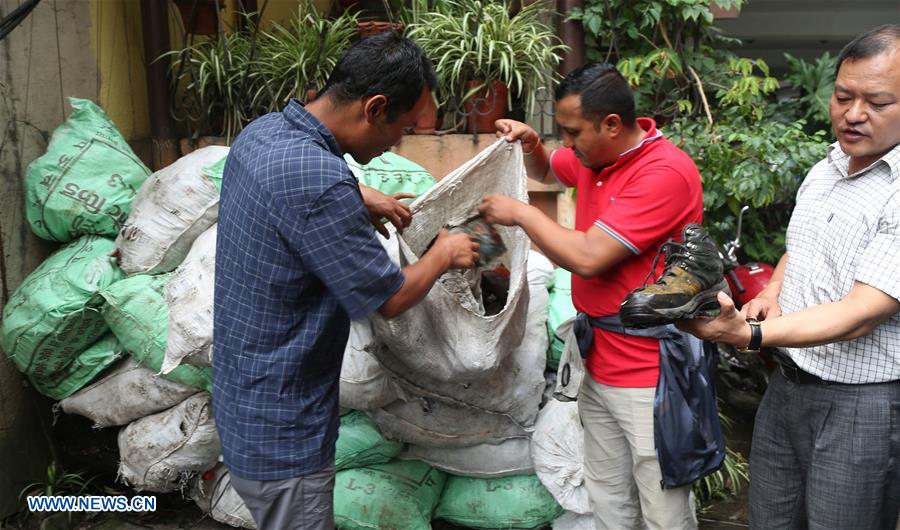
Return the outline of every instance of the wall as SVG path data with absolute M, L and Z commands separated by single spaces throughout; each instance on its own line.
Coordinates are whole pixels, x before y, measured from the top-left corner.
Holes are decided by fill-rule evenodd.
M 55 246 L 34 236 L 25 222 L 23 176 L 28 163 L 44 152 L 50 134 L 65 117 L 69 110 L 64 98 L 71 95 L 93 99 L 98 97 L 99 74 L 91 48 L 91 18 L 89 3 L 77 0 L 42 1 L 24 22 L 0 42 L 0 122 L 4 128 L 0 134 L 0 258 L 0 306 L 6 303 L 9 295 Z M 51 449 L 42 429 L 49 419 L 49 407 L 33 389 L 24 387 L 24 379 L 4 355 L 0 355 L 0 518 L 15 510 L 19 491 L 27 483 L 44 477 Z M 0 0 L 0 18 L 20 5 L 20 0 Z
M 895 0 L 751 0 L 744 5 L 739 16 L 733 19 L 717 20 L 716 25 L 724 30 L 727 35 L 741 39 L 745 44 L 736 51 L 743 56 L 763 59 L 778 72 L 787 66 L 783 52 L 808 60 L 816 59 L 828 50 L 834 57 L 847 42 L 857 35 L 880 24 L 900 21 L 900 4 Z
M 441 136 L 433 135 L 405 135 L 400 144 L 391 150 L 421 165 L 439 180 L 497 140 L 494 134 L 480 134 L 474 137 L 468 134 L 450 134 Z M 528 182 L 529 200 L 549 217 L 556 219 L 565 226 L 574 228 L 574 200 L 570 193 L 564 193 L 564 188 L 556 182 L 543 183 L 533 179 L 541 177 L 532 175 Z M 558 142 L 544 142 L 552 148 L 558 147 Z

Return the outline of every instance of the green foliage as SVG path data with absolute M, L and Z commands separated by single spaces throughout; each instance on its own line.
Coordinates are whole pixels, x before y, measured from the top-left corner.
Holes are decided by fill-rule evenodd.
M 830 118 L 829 105 L 835 80 L 836 58 L 826 52 L 820 57 L 811 63 L 784 53 L 785 57 L 788 61 L 789 69 L 785 77 L 787 84 L 799 92 L 799 97 L 787 99 L 778 106 L 778 110 L 785 113 L 789 118 L 798 119 L 804 119 L 816 130 L 828 130 L 830 126 Z
M 785 80 L 800 96 L 794 99 L 777 101 L 780 84 L 770 73 L 768 65 L 763 60 L 739 57 L 724 45 L 740 43 L 723 38 L 712 25 L 711 0 L 586 0 L 584 9 L 572 11 L 569 16 L 585 23 L 590 58 L 617 60 L 617 66 L 633 88 L 639 113 L 653 116 L 670 138 L 694 159 L 703 178 L 705 222 L 719 242 L 732 238 L 737 213 L 745 203 L 754 207 L 747 215 L 743 251 L 752 259 L 774 263 L 784 251 L 784 234 L 799 184 L 810 168 L 825 155 L 825 131 L 828 119 L 827 104 L 833 82 L 834 61 L 827 55 L 811 65 L 789 57 L 791 70 Z M 721 8 L 740 7 L 742 0 L 715 0 Z
M 246 88 L 248 83 L 245 67 L 250 59 L 251 45 L 246 33 L 237 31 L 219 36 L 213 39 L 200 41 L 181 50 L 170 52 L 166 55 L 174 55 L 172 66 L 172 78 L 180 90 L 181 96 L 175 107 L 177 119 L 205 127 L 214 117 L 222 119 L 215 132 L 231 137 L 239 131 L 243 124 L 257 114 L 250 106 Z
M 24 500 L 28 496 L 38 495 L 49 496 L 79 495 L 88 491 L 94 478 L 85 479 L 82 474 L 67 472 L 57 467 L 55 460 L 48 466 L 45 478 L 44 480 L 31 483 L 24 487 L 20 493 L 20 500 Z
M 318 12 L 308 0 L 299 5 L 295 15 L 286 25 L 274 24 L 271 29 L 256 31 L 249 22 L 241 29 L 234 28 L 207 40 L 200 40 L 180 50 L 169 52 L 173 59 L 172 77 L 180 96 L 174 107 L 176 118 L 189 124 L 195 136 L 204 133 L 219 134 L 230 140 L 251 120 L 264 113 L 281 109 L 291 97 L 305 99 L 307 89 L 317 89 L 322 86 L 339 58 L 350 45 L 355 32 L 356 16 L 346 12 L 335 19 L 327 18 Z
M 323 87 L 329 75 L 356 34 L 356 16 L 346 12 L 334 19 L 328 19 L 321 16 L 309 5 L 301 5 L 288 27 L 273 22 L 272 30 L 261 32 L 259 38 L 259 56 L 255 59 L 254 85 L 259 87 L 253 97 L 268 111 L 280 110 L 290 98 L 304 99 L 308 89 L 318 90 Z M 268 90 L 261 89 L 267 85 Z M 271 97 L 267 91 L 272 90 Z
M 726 447 L 726 454 L 723 465 L 718 471 L 707 476 L 693 484 L 693 492 L 701 506 L 700 511 L 704 511 L 711 501 L 732 497 L 738 495 L 743 484 L 749 482 L 749 465 L 742 455 Z
M 542 20 L 549 13 L 543 2 L 535 2 L 527 5 L 514 15 L 510 15 L 511 6 L 506 1 L 484 0 L 446 0 L 435 10 L 418 14 L 417 21 L 410 25 L 407 35 L 421 46 L 434 63 L 439 82 L 438 99 L 445 106 L 451 99 L 460 104 L 493 80 L 501 81 L 510 88 L 509 97 L 524 98 L 528 109 L 534 109 L 537 90 L 548 84 L 548 78 L 561 60 L 561 54 L 568 48 L 559 41 L 554 30 Z M 470 80 L 482 81 L 483 85 L 467 91 L 463 86 Z
M 670 139 L 684 150 L 696 163 L 704 181 L 705 222 L 714 238 L 721 242 L 733 237 L 735 219 L 742 205 L 747 204 L 753 206 L 744 219 L 743 251 L 752 259 L 772 263 L 776 262 L 784 251 L 784 233 L 798 187 L 808 170 L 825 155 L 824 132 L 808 135 L 803 129 L 804 122 L 753 121 L 749 119 L 736 119 L 731 121 L 716 123 L 712 126 L 695 120 L 677 120 L 672 122 L 667 130 Z
M 699 512 L 707 511 L 710 501 L 737 496 L 744 483 L 749 483 L 749 464 L 741 454 L 726 447 L 726 454 L 721 468 L 715 472 L 692 484 L 694 494 L 700 504 Z M 734 422 L 720 410 L 718 414 L 723 428 L 730 429 Z

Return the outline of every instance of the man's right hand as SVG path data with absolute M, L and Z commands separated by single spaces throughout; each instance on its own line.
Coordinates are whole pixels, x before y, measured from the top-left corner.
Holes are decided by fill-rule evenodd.
M 480 245 L 474 241 L 465 233 L 451 233 L 445 229 L 441 229 L 436 239 L 431 251 L 435 251 L 443 253 L 449 260 L 449 264 L 448 268 L 470 268 L 476 265 L 479 258 L 478 252 Z
M 509 142 L 513 142 L 517 140 L 521 140 L 524 154 L 531 154 L 540 144 L 540 138 L 536 131 L 525 123 L 509 119 L 500 119 L 495 121 L 495 126 L 497 130 L 497 137 L 502 138 Z
M 776 298 L 768 296 L 758 296 L 742 307 L 740 314 L 744 319 L 753 318 L 760 321 L 768 319 L 773 319 L 778 317 L 782 314 L 780 306 Z
M 472 240 L 466 233 L 451 233 L 443 228 L 428 251 L 416 262 L 403 269 L 405 279 L 402 287 L 377 310 L 386 319 L 392 318 L 402 313 L 423 299 L 438 278 L 449 268 L 471 268 L 477 263 L 478 257 L 479 244 Z

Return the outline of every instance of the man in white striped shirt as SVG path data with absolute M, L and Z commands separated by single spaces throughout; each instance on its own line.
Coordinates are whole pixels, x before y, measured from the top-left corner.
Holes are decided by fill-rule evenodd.
M 750 527 L 769 530 L 779 528 L 894 529 L 900 512 L 900 177 L 900 24 L 877 27 L 851 41 L 838 56 L 836 84 L 830 105 L 833 129 L 838 141 L 829 148 L 827 157 L 814 166 L 800 188 L 787 233 L 787 250 L 766 289 L 737 313 L 731 299 L 720 292 L 721 316 L 680 322 L 679 327 L 705 339 L 729 343 L 742 348 L 779 347 L 778 364 L 756 418 L 751 454 Z

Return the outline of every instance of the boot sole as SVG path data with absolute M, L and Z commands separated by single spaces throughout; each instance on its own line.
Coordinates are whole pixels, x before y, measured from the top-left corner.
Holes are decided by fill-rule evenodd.
M 731 297 L 731 292 L 724 277 L 718 284 L 699 293 L 682 306 L 672 308 L 656 309 L 647 306 L 629 307 L 627 305 L 620 310 L 620 318 L 623 326 L 631 328 L 644 328 L 670 324 L 678 320 L 694 318 L 700 316 L 716 316 L 720 309 L 717 297 L 718 292 L 723 291 Z

